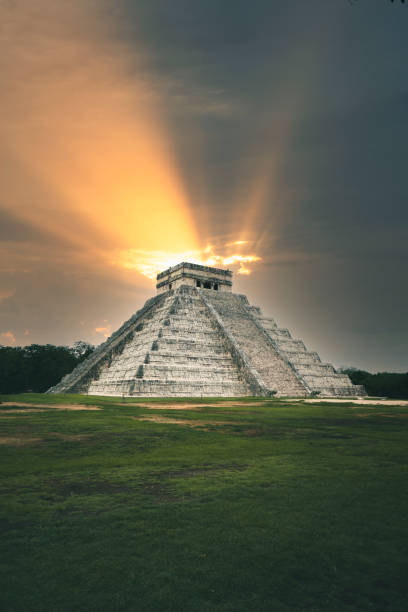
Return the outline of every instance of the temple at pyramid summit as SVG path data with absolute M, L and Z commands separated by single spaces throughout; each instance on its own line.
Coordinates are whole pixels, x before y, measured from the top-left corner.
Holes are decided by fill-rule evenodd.
M 364 388 L 352 384 L 348 376 L 337 372 L 332 365 L 322 362 L 316 352 L 309 351 L 301 340 L 293 338 L 287 329 L 279 328 L 272 317 L 264 316 L 259 307 L 251 305 L 246 296 L 232 292 L 232 271 L 188 263 L 181 263 L 157 275 L 157 295 L 153 297 L 85 360 L 48 392 L 55 393 L 73 393 L 108 396 L 138 397 L 201 397 L 272 396 L 305 397 L 317 395 L 327 397 L 337 396 L 344 397 L 365 395 Z

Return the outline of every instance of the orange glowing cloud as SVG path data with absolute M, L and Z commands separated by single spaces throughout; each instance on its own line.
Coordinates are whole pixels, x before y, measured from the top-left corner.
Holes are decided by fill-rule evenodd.
M 146 75 L 141 54 L 117 40 L 114 17 L 106 18 L 104 4 L 86 0 L 50 4 L 47 0 L 32 2 L 17 1 L 3 6 L 1 91 L 3 108 L 0 130 L 6 152 L 2 166 L 2 204 L 15 216 L 81 248 L 105 251 L 112 248 L 172 249 L 175 243 L 184 250 L 198 248 L 194 226 L 157 96 Z
M 237 268 L 237 273 L 247 275 L 252 271 L 244 265 L 260 262 L 262 258 L 253 254 L 242 255 L 238 254 L 228 255 L 215 254 L 213 246 L 209 245 L 203 249 L 181 252 L 151 251 L 132 249 L 120 252 L 116 260 L 111 262 L 122 268 L 137 271 L 148 278 L 154 280 L 157 274 L 162 271 L 183 261 L 214 267 L 226 267 L 231 266 Z
M 248 244 L 248 241 L 246 240 L 235 240 L 237 241 L 230 242 L 225 245 L 226 247 L 233 246 L 240 246 Z
M 11 330 L 6 332 L 0 332 L 0 346 L 3 342 L 7 345 L 14 344 L 16 343 L 16 339 L 14 334 Z
M 115 15 L 104 10 L 105 4 L 89 0 L 74 0 L 68 3 L 50 3 L 46 0 L 17 0 L 3 6 L 2 53 L 3 69 L 0 73 L 3 112 L 0 118 L 0 130 L 3 146 L 0 180 L 2 191 L 0 205 L 10 214 L 55 239 L 56 247 L 40 242 L 14 246 L 13 265 L 28 266 L 34 261 L 51 261 L 62 268 L 70 268 L 78 279 L 82 270 L 122 276 L 125 271 L 133 271 L 153 279 L 158 272 L 181 261 L 189 261 L 211 266 L 232 266 L 241 274 L 250 274 L 249 266 L 261 259 L 252 253 L 241 253 L 248 248 L 247 240 L 239 239 L 216 248 L 212 246 L 203 247 L 204 236 L 199 239 L 165 120 L 165 101 L 161 99 L 148 77 L 147 63 L 142 50 L 121 41 L 115 30 Z M 103 325 L 93 329 L 95 333 L 109 333 Z
M 111 332 L 111 327 L 110 325 L 107 325 L 103 326 L 98 326 L 94 328 L 94 332 L 97 334 L 102 334 L 104 338 L 108 338 L 110 336 Z

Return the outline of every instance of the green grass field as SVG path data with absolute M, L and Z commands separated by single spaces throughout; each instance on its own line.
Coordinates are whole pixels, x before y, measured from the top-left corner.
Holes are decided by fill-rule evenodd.
M 310 404 L 280 400 L 251 399 L 235 400 L 139 400 L 157 407 L 138 406 L 135 400 L 74 396 L 27 395 L 0 397 L 1 508 L 0 605 L 2 612 L 109 611 L 314 611 L 406 611 L 408 607 L 407 585 L 408 499 L 407 488 L 408 406 L 354 406 L 350 404 Z M 96 406 L 102 410 L 66 410 L 56 405 L 69 403 Z M 170 409 L 169 402 L 183 409 Z

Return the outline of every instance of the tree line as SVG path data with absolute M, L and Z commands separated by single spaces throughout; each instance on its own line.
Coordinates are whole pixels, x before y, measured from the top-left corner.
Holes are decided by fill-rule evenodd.
M 94 345 L 78 340 L 72 347 L 65 346 L 43 345 L 34 344 L 23 347 L 16 347 L 0 346 L 0 393 L 4 394 L 30 392 L 44 392 L 52 386 L 58 383 L 62 377 L 70 372 L 94 350 Z
M 341 370 L 350 377 L 351 381 L 355 384 L 364 386 L 369 396 L 386 397 L 394 399 L 408 399 L 408 373 L 398 373 L 380 372 L 373 374 L 366 371 L 353 368 L 349 368 Z
M 14 347 L 0 346 L 0 393 L 5 394 L 29 392 L 35 392 L 42 393 L 60 381 L 62 377 L 71 372 L 76 366 L 93 352 L 94 346 L 80 340 L 71 347 L 66 346 L 42 345 L 33 344 L 25 347 Z M 370 396 L 378 396 L 396 399 L 408 399 L 408 373 L 397 373 L 381 372 L 374 374 L 355 368 L 347 368 L 342 371 L 348 375 L 354 384 L 363 385 Z

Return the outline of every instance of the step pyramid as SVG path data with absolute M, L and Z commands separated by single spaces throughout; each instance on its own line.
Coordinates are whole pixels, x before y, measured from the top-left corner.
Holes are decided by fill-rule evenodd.
M 279 328 L 273 319 L 263 315 L 259 307 L 250 305 L 246 296 L 232 293 L 232 271 L 186 263 L 182 263 L 157 275 L 157 295 L 151 299 L 83 362 L 48 391 L 52 393 L 73 393 L 110 396 L 183 397 L 289 396 L 293 397 L 322 396 L 356 396 L 365 394 L 364 388 L 352 384 L 348 376 L 336 372 L 333 365 L 322 363 L 317 353 L 308 351 L 302 341 L 293 338 L 287 329 Z

